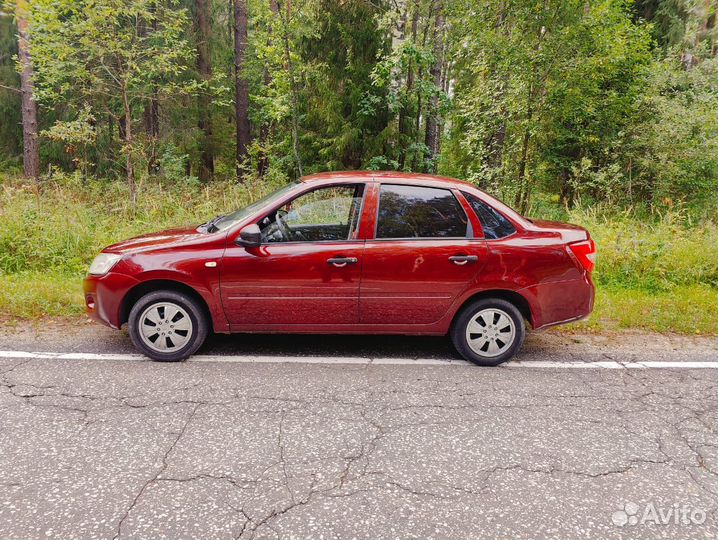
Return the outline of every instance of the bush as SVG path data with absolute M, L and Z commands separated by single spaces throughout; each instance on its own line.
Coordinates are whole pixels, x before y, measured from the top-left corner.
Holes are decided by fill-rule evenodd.
M 708 220 L 692 227 L 678 212 L 668 212 L 653 219 L 639 219 L 628 212 L 610 217 L 598 215 L 594 212 L 578 209 L 569 213 L 569 220 L 586 227 L 597 243 L 598 251 L 595 279 L 597 284 L 636 288 L 651 291 L 667 291 L 677 286 L 702 284 L 718 288 L 718 229 L 715 223 Z
M 190 182 L 155 179 L 141 183 L 137 206 L 131 206 L 125 183 L 87 179 L 80 176 L 56 174 L 38 186 L 0 176 L 0 316 L 29 317 L 52 315 L 74 315 L 82 312 L 81 279 L 94 256 L 106 245 L 140 234 L 171 227 L 196 224 L 249 203 L 286 182 L 284 175 L 275 174 L 262 181 L 249 177 L 244 183 L 218 182 L 203 185 Z M 636 327 L 661 331 L 715 333 L 715 322 L 718 309 L 718 228 L 712 220 L 692 221 L 684 211 L 672 210 L 659 215 L 628 211 L 617 213 L 598 207 L 565 210 L 553 199 L 537 196 L 532 216 L 572 222 L 586 227 L 598 244 L 598 261 L 594 277 L 598 287 L 596 310 L 588 323 L 580 323 L 579 328 Z
M 144 181 L 141 185 L 137 205 L 133 206 L 129 201 L 129 193 L 124 183 L 98 180 L 84 180 L 74 175 L 57 175 L 38 186 L 8 179 L 0 182 L 0 272 L 13 273 L 30 270 L 51 270 L 68 273 L 83 273 L 95 255 L 104 247 L 115 242 L 144 233 L 177 226 L 196 225 L 222 213 L 226 213 L 247 204 L 283 182 L 281 177 L 274 178 L 271 183 L 250 182 L 243 184 L 232 182 L 215 182 L 204 186 L 185 182 L 173 183 L 163 180 Z

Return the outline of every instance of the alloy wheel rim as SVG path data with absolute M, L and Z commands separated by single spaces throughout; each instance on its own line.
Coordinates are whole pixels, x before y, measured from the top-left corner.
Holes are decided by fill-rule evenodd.
M 174 352 L 183 348 L 192 339 L 193 325 L 188 313 L 185 309 L 178 305 L 170 302 L 161 302 L 152 305 L 145 309 L 139 319 L 139 333 L 143 342 L 152 350 L 163 353 Z
M 512 318 L 503 310 L 495 308 L 487 308 L 474 314 L 466 327 L 466 341 L 473 352 L 482 357 L 495 357 L 505 352 L 513 344 L 516 334 L 516 329 Z

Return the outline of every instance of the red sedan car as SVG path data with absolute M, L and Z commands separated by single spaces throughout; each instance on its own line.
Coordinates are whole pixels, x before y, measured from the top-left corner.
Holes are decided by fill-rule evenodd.
M 534 330 L 583 318 L 591 312 L 595 295 L 591 275 L 595 259 L 595 245 L 584 228 L 561 223 L 530 220 L 470 184 L 443 177 L 402 173 L 353 171 L 312 175 L 283 188 L 245 208 L 193 228 L 169 230 L 142 236 L 107 247 L 93 262 L 83 286 L 89 316 L 116 329 L 127 323 L 134 346 L 153 360 L 183 361 L 201 346 L 210 330 L 220 333 L 309 333 L 449 335 L 460 355 L 479 365 L 495 365 L 510 359 L 522 345 L 527 321 Z

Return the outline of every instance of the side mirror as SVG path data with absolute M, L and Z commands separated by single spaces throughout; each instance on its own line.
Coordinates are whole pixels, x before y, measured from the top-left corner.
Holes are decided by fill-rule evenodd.
M 234 241 L 238 245 L 247 248 L 260 246 L 261 242 L 261 230 L 257 224 L 251 224 L 241 229 L 239 237 Z

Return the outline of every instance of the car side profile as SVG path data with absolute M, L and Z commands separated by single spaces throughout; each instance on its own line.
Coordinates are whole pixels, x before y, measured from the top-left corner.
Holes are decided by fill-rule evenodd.
M 95 259 L 84 282 L 85 306 L 91 318 L 117 329 L 126 324 L 134 347 L 156 361 L 180 361 L 195 353 L 209 333 L 283 333 L 448 335 L 461 356 L 479 365 L 496 365 L 509 359 L 521 348 L 527 324 L 535 330 L 587 317 L 593 308 L 594 290 L 591 275 L 595 262 L 596 246 L 585 229 L 569 224 L 528 219 L 469 183 L 437 176 L 376 171 L 321 173 L 305 177 L 240 210 L 194 228 L 176 229 L 144 235 L 106 247 Z

